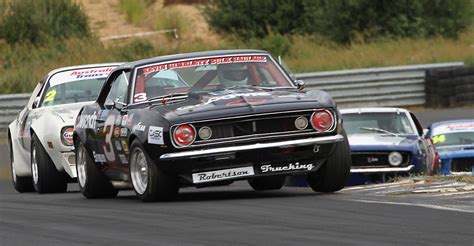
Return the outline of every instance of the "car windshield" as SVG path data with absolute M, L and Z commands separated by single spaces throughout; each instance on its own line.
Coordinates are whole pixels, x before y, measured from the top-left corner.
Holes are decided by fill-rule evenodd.
M 40 107 L 45 107 L 73 103 L 89 101 L 94 101 L 98 95 L 108 75 L 114 67 L 93 67 L 95 68 L 90 68 L 71 70 L 57 73 L 50 77 L 40 101 Z
M 458 132 L 454 133 L 449 133 L 437 135 L 432 137 L 433 143 L 438 147 L 443 146 L 464 145 L 474 145 L 474 132 Z
M 236 88 L 245 87 L 255 87 L 271 89 L 291 87 L 295 88 L 291 82 L 269 56 L 265 55 L 234 55 L 230 56 L 207 57 L 153 64 L 138 68 L 136 73 L 134 93 L 134 102 L 139 102 L 167 95 L 173 95 L 194 92 L 206 92 Z
M 431 135 L 433 142 L 436 146 L 441 146 L 464 145 L 474 145 L 474 122 L 470 121 L 460 121 L 458 122 L 453 122 L 445 124 L 438 125 L 432 129 Z
M 348 134 L 365 133 L 379 133 L 384 134 L 388 133 L 403 134 L 416 134 L 410 123 L 409 119 L 405 113 L 395 113 L 350 113 L 342 115 L 344 128 Z

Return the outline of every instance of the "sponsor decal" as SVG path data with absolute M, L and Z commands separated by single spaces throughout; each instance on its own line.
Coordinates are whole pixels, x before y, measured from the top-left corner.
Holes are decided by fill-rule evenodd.
M 435 136 L 437 135 L 441 135 L 446 133 L 459 132 L 474 132 L 474 122 L 461 122 L 457 123 L 451 123 L 443 125 L 438 126 L 433 129 L 433 134 L 431 134 Z
M 145 75 L 155 72 L 164 70 L 181 68 L 205 66 L 223 64 L 237 63 L 254 62 L 267 62 L 267 56 L 253 55 L 251 56 L 232 56 L 226 57 L 210 58 L 190 60 L 171 63 L 153 65 L 148 67 L 143 68 L 142 71 Z
M 141 132 L 145 131 L 146 126 L 142 124 L 144 123 L 140 122 L 136 125 L 134 127 L 133 125 L 132 131 L 143 131 Z
M 114 67 L 104 67 L 100 68 L 93 68 L 79 69 L 71 72 L 67 71 L 58 73 L 52 76 L 49 82 L 50 83 L 50 87 L 53 87 L 58 85 L 75 81 L 83 80 L 88 79 L 95 79 L 106 78 L 111 71 L 112 71 Z
M 74 132 L 73 128 L 70 128 L 66 129 L 63 133 L 63 138 L 66 142 L 71 143 L 73 142 L 73 130 Z
M 126 141 L 125 140 L 121 140 L 121 144 L 124 151 L 127 152 L 129 151 L 128 145 Z
M 129 118 L 128 115 L 124 115 L 122 118 L 121 125 L 122 127 L 127 126 L 128 118 Z
M 223 180 L 232 178 L 249 176 L 254 175 L 254 171 L 252 166 L 248 167 L 247 167 L 228 169 L 220 170 L 207 172 L 195 173 L 192 174 L 193 183 L 201 183 L 206 182 Z
M 126 137 L 128 134 L 128 129 L 126 128 L 121 128 L 120 132 L 120 136 L 122 137 Z
M 116 138 L 120 136 L 121 131 L 119 127 L 115 127 L 114 130 L 114 137 L 116 137 Z
M 376 157 L 367 157 L 367 162 L 370 163 L 377 162 L 380 160 Z
M 163 128 L 161 127 L 151 126 L 149 127 L 148 136 L 148 143 L 151 144 L 160 144 L 160 145 L 164 144 L 163 135 Z
M 120 142 L 121 141 L 116 140 L 115 142 L 115 146 L 117 151 L 122 151 L 122 146 Z
M 123 154 L 118 154 L 118 155 L 120 159 L 121 163 L 126 164 L 128 164 L 128 161 L 125 155 Z
M 78 128 L 87 129 L 95 129 L 97 117 L 96 112 L 95 112 L 91 115 L 83 115 L 79 116 L 79 122 L 76 127 Z
M 98 154 L 94 151 L 93 153 L 94 159 L 95 162 L 100 163 L 104 163 L 106 162 L 106 158 L 104 154 Z
M 314 165 L 310 163 L 311 164 L 301 164 L 298 162 L 294 163 L 291 163 L 287 165 L 283 166 L 263 165 L 260 168 L 262 173 L 273 172 L 293 171 L 294 170 L 307 170 L 309 171 L 313 169 L 314 167 Z

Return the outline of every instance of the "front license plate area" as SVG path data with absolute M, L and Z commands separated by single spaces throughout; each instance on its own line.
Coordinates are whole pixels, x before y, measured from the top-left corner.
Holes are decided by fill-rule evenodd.
M 255 174 L 254 171 L 253 166 L 247 166 L 249 167 L 244 167 L 228 169 L 219 170 L 196 173 L 192 174 L 193 183 L 197 184 L 198 183 L 203 183 L 208 182 L 219 181 L 229 179 L 242 177 L 251 176 Z

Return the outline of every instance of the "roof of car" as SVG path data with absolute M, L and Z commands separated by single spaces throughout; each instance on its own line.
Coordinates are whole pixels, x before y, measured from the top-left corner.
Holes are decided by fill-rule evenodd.
M 405 113 L 409 111 L 407 110 L 402 108 L 386 107 L 368 107 L 364 108 L 352 108 L 340 109 L 341 114 L 360 113 L 387 113 L 396 112 Z
M 221 50 L 209 51 L 199 52 L 185 53 L 169 55 L 153 57 L 153 58 L 144 59 L 126 63 L 118 67 L 117 69 L 128 68 L 132 68 L 143 65 L 163 62 L 175 60 L 185 59 L 198 57 L 211 56 L 223 55 L 244 54 L 259 54 L 263 53 L 268 54 L 268 52 L 262 50 L 242 49 L 236 49 L 232 50 Z

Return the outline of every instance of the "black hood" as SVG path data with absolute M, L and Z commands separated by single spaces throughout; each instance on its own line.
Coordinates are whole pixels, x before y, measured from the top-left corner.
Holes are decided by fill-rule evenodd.
M 335 108 L 334 100 L 325 92 L 316 90 L 305 92 L 297 92 L 291 89 L 280 90 L 246 89 L 240 89 L 224 90 L 205 93 L 194 94 L 190 94 L 186 100 L 180 102 L 168 104 L 161 102 L 157 102 L 150 106 L 149 110 L 157 110 L 172 124 L 216 118 L 265 113 L 298 110 L 321 108 Z

